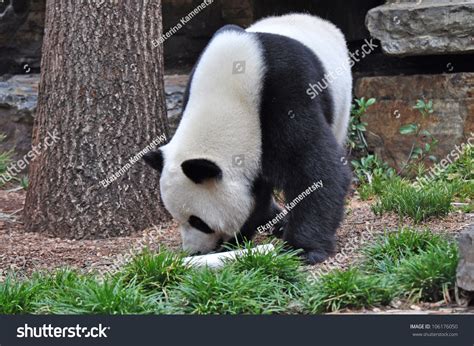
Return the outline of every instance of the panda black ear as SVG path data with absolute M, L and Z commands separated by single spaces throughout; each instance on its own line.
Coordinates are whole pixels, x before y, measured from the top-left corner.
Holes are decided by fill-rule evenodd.
M 213 162 L 209 160 L 205 159 L 193 159 L 184 161 L 181 165 L 183 171 L 185 175 L 195 183 L 198 184 L 210 179 L 218 179 L 222 178 L 222 170 Z
M 163 155 L 160 149 L 156 151 L 153 151 L 148 153 L 143 156 L 143 158 L 147 164 L 153 168 L 161 173 L 163 169 L 163 164 L 164 162 Z

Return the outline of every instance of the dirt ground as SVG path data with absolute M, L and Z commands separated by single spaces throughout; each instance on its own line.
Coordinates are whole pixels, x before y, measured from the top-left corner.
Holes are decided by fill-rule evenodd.
M 21 219 L 23 205 L 26 193 L 22 190 L 0 190 L 0 282 L 10 270 L 27 275 L 36 270 L 50 270 L 60 267 L 75 268 L 85 272 L 96 272 L 103 273 L 115 271 L 127 262 L 133 255 L 145 247 L 157 249 L 161 246 L 179 250 L 181 245 L 176 223 L 153 227 L 127 237 L 96 240 L 71 240 L 49 237 L 41 234 L 25 232 Z M 345 221 L 338 231 L 338 246 L 336 255 L 321 264 L 314 266 L 307 266 L 310 280 L 317 278 L 320 274 L 336 268 L 346 268 L 360 259 L 360 248 L 382 233 L 396 229 L 400 225 L 413 225 L 409 219 L 400 220 L 398 216 L 394 214 L 379 216 L 374 215 L 370 207 L 371 203 L 352 197 L 347 205 Z M 460 307 L 453 302 L 425 303 L 412 305 L 401 302 L 396 302 L 385 308 L 375 308 L 358 311 L 342 311 L 338 313 L 387 314 L 453 314 L 474 313 L 473 308 Z M 428 228 L 434 232 L 447 232 L 456 236 L 464 228 L 474 222 L 474 214 L 466 214 L 459 212 L 454 212 L 444 218 L 430 221 L 416 227 L 420 229 Z M 265 241 L 266 235 L 259 235 L 256 242 Z
M 175 223 L 153 227 L 127 237 L 96 240 L 72 240 L 53 238 L 36 233 L 25 233 L 21 220 L 22 211 L 25 195 L 24 190 L 0 190 L 0 279 L 9 271 L 13 270 L 17 272 L 28 274 L 35 270 L 42 269 L 50 269 L 67 266 L 85 271 L 95 271 L 104 272 L 116 269 L 130 258 L 130 255 L 147 246 L 153 249 L 163 246 L 173 249 L 180 249 L 180 237 Z M 409 219 L 401 220 L 395 214 L 380 216 L 374 215 L 370 208 L 370 202 L 360 201 L 357 197 L 353 197 L 347 207 L 345 220 L 338 232 L 338 249 L 337 254 L 318 266 L 308 266 L 309 272 L 315 277 L 321 273 L 334 268 L 345 268 L 358 259 L 360 247 L 369 242 L 378 235 L 386 231 L 396 229 L 399 224 L 408 225 L 412 224 Z M 417 227 L 421 229 L 428 228 L 435 232 L 449 232 L 455 234 L 474 221 L 474 215 L 454 212 L 442 219 L 437 219 Z M 265 239 L 265 235 L 260 235 L 257 241 Z

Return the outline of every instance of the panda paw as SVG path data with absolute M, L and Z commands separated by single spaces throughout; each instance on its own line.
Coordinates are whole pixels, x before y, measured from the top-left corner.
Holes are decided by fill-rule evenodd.
M 329 256 L 325 251 L 317 250 L 308 250 L 303 253 L 303 258 L 308 264 L 312 265 L 320 263 L 326 260 Z

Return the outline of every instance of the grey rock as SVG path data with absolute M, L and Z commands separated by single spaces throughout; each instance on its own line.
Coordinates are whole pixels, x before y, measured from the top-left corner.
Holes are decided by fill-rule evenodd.
M 16 108 L 19 110 L 26 110 L 33 112 L 36 107 L 38 94 L 39 74 L 26 74 L 24 75 L 16 75 L 5 81 L 0 81 L 0 107 L 5 107 Z
M 28 75 L 16 75 L 4 81 L 0 81 L 0 134 L 4 134 L 6 137 L 0 144 L 0 152 L 4 152 L 12 150 L 12 160 L 17 161 L 25 155 L 31 150 L 31 136 L 38 95 L 39 74 L 30 74 Z
M 366 25 L 372 36 L 381 41 L 383 50 L 386 54 L 403 56 L 414 55 L 447 54 L 474 52 L 474 1 L 450 0 L 413 0 L 409 1 L 391 1 L 384 5 L 373 8 L 366 15 Z
M 164 79 L 166 100 L 167 114 L 169 122 L 170 136 L 173 136 L 177 128 L 181 118 L 182 109 L 183 105 L 183 99 L 188 79 L 188 75 L 165 75 Z
M 460 261 L 457 270 L 457 286 L 464 290 L 474 292 L 474 223 L 461 233 L 459 240 L 460 257 Z

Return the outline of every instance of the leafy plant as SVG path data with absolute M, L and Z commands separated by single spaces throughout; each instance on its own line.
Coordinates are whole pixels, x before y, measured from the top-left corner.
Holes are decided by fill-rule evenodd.
M 371 184 L 375 177 L 387 179 L 394 177 L 396 173 L 394 169 L 388 166 L 388 164 L 384 162 L 375 155 L 371 154 L 363 157 L 359 160 L 355 160 L 351 161 L 354 168 L 354 172 L 360 182 L 368 183 Z
M 354 169 L 354 172 L 360 184 L 358 191 L 362 199 L 365 200 L 373 196 L 381 193 L 385 181 L 394 177 L 396 174 L 395 170 L 389 166 L 375 155 L 370 154 L 357 160 L 352 160 L 351 163 Z
M 375 104 L 376 100 L 375 98 L 370 98 L 367 100 L 363 97 L 355 100 L 355 105 L 353 104 L 351 108 L 351 114 L 349 126 L 349 135 L 348 142 L 349 150 L 351 151 L 355 149 L 360 150 L 363 152 L 367 152 L 367 142 L 365 136 L 366 128 L 368 124 L 364 122 L 362 118 L 366 113 L 368 108 L 374 104 Z
M 406 124 L 400 127 L 399 132 L 403 135 L 408 136 L 413 136 L 413 142 L 412 147 L 406 162 L 399 173 L 401 174 L 403 171 L 408 170 L 408 173 L 413 173 L 417 166 L 428 158 L 432 161 L 436 161 L 437 160 L 435 156 L 430 154 L 438 143 L 438 140 L 427 130 L 421 125 L 421 120 L 426 118 L 434 112 L 432 99 L 427 102 L 418 99 L 416 104 L 413 108 L 419 111 L 419 116 L 415 122 Z

